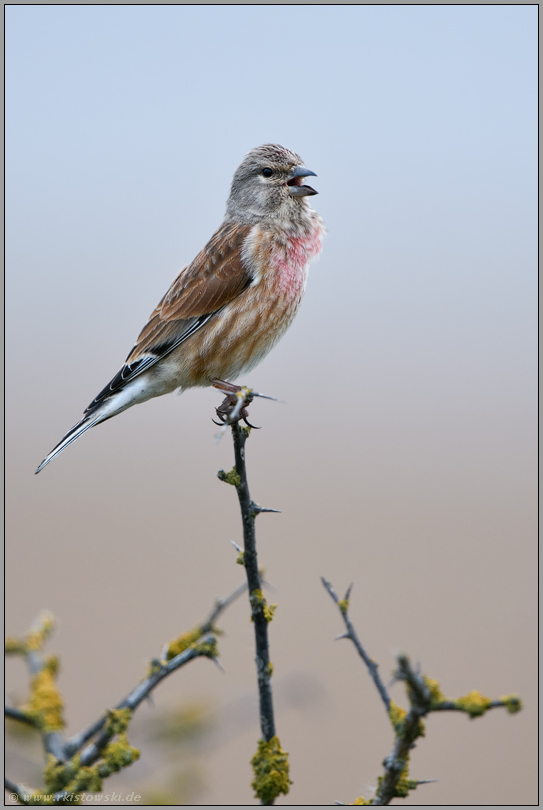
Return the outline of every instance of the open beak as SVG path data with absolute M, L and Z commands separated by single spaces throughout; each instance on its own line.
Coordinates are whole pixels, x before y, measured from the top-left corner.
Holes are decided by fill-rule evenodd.
M 303 184 L 303 180 L 308 176 L 317 176 L 316 173 L 303 166 L 296 166 L 287 182 L 287 186 L 289 187 L 289 194 L 292 196 L 299 197 L 316 195 L 318 192 L 308 185 Z

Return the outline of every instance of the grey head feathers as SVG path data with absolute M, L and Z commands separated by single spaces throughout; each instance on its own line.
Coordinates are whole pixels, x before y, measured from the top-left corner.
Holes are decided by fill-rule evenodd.
M 250 151 L 235 172 L 227 205 L 226 219 L 241 223 L 252 224 L 268 220 L 283 220 L 294 224 L 306 215 L 309 208 L 305 197 L 318 193 L 313 189 L 302 183 L 304 177 L 316 174 L 308 169 L 306 175 L 302 158 L 297 154 L 277 144 L 265 144 Z

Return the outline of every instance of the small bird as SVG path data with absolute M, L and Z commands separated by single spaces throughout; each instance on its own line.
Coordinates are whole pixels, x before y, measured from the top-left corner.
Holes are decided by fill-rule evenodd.
M 324 229 L 323 221 L 305 199 L 318 193 L 303 180 L 316 173 L 305 167 L 299 155 L 279 145 L 267 144 L 250 150 L 234 174 L 224 221 L 201 252 L 178 275 L 151 315 L 119 372 L 86 408 L 83 418 L 68 432 L 37 468 L 37 474 L 56 456 L 89 429 L 134 405 L 171 392 L 199 386 L 213 386 L 223 391 L 232 403 L 239 388 L 230 381 L 255 367 L 269 352 L 289 327 L 299 308 L 305 289 L 310 261 L 321 252 Z

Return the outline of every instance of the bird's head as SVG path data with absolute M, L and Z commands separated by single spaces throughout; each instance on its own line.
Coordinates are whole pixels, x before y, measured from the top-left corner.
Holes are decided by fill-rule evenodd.
M 227 215 L 238 221 L 256 222 L 267 218 L 278 219 L 295 217 L 301 207 L 308 207 L 305 198 L 319 193 L 303 182 L 307 176 L 317 176 L 314 172 L 304 166 L 300 156 L 279 145 L 273 144 L 266 144 L 250 151 L 235 172 L 227 205 Z

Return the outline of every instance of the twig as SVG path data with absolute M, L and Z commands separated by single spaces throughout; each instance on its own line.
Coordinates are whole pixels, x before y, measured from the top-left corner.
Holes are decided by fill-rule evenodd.
M 25 785 L 17 784 L 5 776 L 4 784 L 5 790 L 9 792 L 13 797 L 23 805 L 28 803 L 26 798 L 37 792 Z
M 96 734 L 103 729 L 109 715 L 105 714 L 86 729 L 70 738 L 65 745 L 65 756 L 71 757 L 85 745 Z M 244 583 L 229 595 L 217 600 L 213 609 L 200 628 L 202 635 L 213 630 L 214 624 L 221 613 L 235 601 L 246 589 L 248 585 Z M 159 679 L 154 682 L 149 690 L 143 697 L 147 697 L 157 684 L 172 671 L 180 667 L 196 656 L 192 655 L 189 659 L 184 659 L 166 672 Z M 150 679 L 149 678 L 133 690 L 121 703 L 117 705 L 115 709 L 126 708 L 132 708 L 126 701 Z M 106 739 L 104 733 L 100 738 L 100 751 L 106 745 L 110 737 Z M 177 656 L 169 661 L 164 667 L 168 668 L 174 663 L 182 656 Z M 205 638 L 200 638 L 199 643 L 205 643 Z M 157 667 L 161 667 L 163 663 L 157 662 Z M 215 641 L 215 636 L 206 637 Z M 166 655 L 166 651 L 163 651 L 163 659 Z
M 225 610 L 247 590 L 247 583 L 242 583 L 239 587 L 228 596 L 217 600 L 213 609 L 206 621 L 201 626 L 202 631 L 203 633 L 211 631 L 220 614 Z
M 16 784 L 6 777 L 4 781 L 5 790 L 11 794 L 9 798 L 15 800 L 24 805 L 31 805 L 40 804 L 40 797 L 42 794 L 38 791 L 25 785 Z M 47 794 L 47 804 L 57 805 L 69 802 L 73 802 L 76 795 L 73 791 L 62 790 L 52 794 Z
M 129 709 L 132 713 L 152 692 L 157 685 L 169 675 L 197 657 L 203 656 L 208 657 L 218 663 L 214 653 L 216 646 L 216 636 L 214 626 L 217 619 L 247 588 L 248 584 L 244 583 L 227 596 L 217 600 L 211 612 L 204 622 L 189 634 L 190 646 L 168 660 L 152 660 L 149 675 L 137 686 L 116 706 L 115 710 Z M 108 712 L 86 729 L 65 742 L 60 732 L 43 733 L 47 746 L 46 750 L 62 762 L 71 758 L 82 749 L 78 764 L 78 768 L 91 766 L 99 759 L 106 746 L 119 730 L 114 723 L 107 723 L 112 713 Z M 27 635 L 25 641 L 18 644 L 16 652 L 26 655 L 31 675 L 36 676 L 48 665 L 41 652 L 41 648 L 52 627 L 52 617 L 44 616 L 31 630 Z M 16 784 L 7 779 L 6 786 L 23 804 L 29 803 L 24 797 L 31 797 L 36 791 Z M 6 707 L 6 716 L 31 725 L 36 725 L 34 719 L 19 710 Z M 57 804 L 73 797 L 68 791 L 63 790 L 55 792 L 53 802 Z M 94 741 L 83 748 L 95 735 L 99 735 Z M 168 646 L 162 657 L 166 658 Z
M 507 699 L 494 700 L 484 699 L 478 693 L 474 693 L 484 702 L 479 710 L 462 705 L 463 701 L 436 700 L 436 693 L 432 693 L 431 684 L 435 684 L 441 696 L 437 682 L 432 682 L 413 669 L 409 660 L 404 653 L 397 657 L 397 670 L 394 677 L 406 683 L 410 707 L 404 718 L 395 726 L 396 736 L 393 751 L 383 762 L 385 772 L 380 781 L 376 795 L 371 805 L 387 805 L 398 793 L 398 785 L 401 778 L 406 775 L 410 750 L 415 747 L 417 738 L 425 733 L 421 721 L 430 713 L 436 711 L 462 711 L 475 716 L 493 708 L 505 707 L 514 713 L 521 708 L 521 703 L 517 696 L 511 696 Z M 407 780 L 406 788 L 411 789 L 421 784 L 426 784 L 437 780 Z
M 431 704 L 431 696 L 430 691 L 423 678 L 412 670 L 407 656 L 401 655 L 397 658 L 398 664 L 397 679 L 406 681 L 410 688 L 410 694 L 411 706 L 402 723 L 401 733 L 397 733 L 392 753 L 383 762 L 385 772 L 371 805 L 388 805 L 396 793 L 396 789 L 401 776 L 406 768 L 410 751 L 415 745 L 415 741 L 421 734 L 421 727 L 420 722 L 430 710 Z
M 466 710 L 452 701 L 444 701 L 441 703 L 433 704 L 431 710 L 432 712 L 451 711 L 461 712 L 465 713 Z M 486 709 L 491 709 L 504 707 L 508 704 L 502 700 L 492 700 L 487 704 Z
M 200 638 L 201 649 L 194 647 L 189 648 L 167 662 L 153 662 L 158 669 L 149 675 L 145 680 L 132 690 L 126 698 L 116 705 L 115 709 L 129 709 L 133 711 L 149 696 L 152 691 L 163 679 L 195 658 L 201 656 L 209 656 L 203 645 L 209 646 L 216 642 L 216 637 L 211 633 Z M 114 734 L 105 728 L 95 741 L 82 751 L 80 759 L 81 766 L 88 766 L 94 763 L 99 757 L 102 751 Z M 73 738 L 68 744 L 71 757 L 77 751 L 86 740 L 80 741 Z M 108 718 L 107 714 L 93 725 L 91 736 L 104 727 Z
M 263 582 L 258 566 L 255 530 L 255 518 L 259 513 L 276 510 L 265 509 L 251 499 L 247 478 L 245 447 L 251 429 L 241 428 L 238 421 L 232 422 L 232 412 L 229 417 L 234 446 L 235 466 L 229 473 L 219 471 L 218 478 L 236 487 L 241 512 L 244 544 L 238 559 L 246 569 L 252 620 L 254 624 L 261 735 L 256 752 L 251 761 L 255 778 L 251 784 L 261 805 L 272 805 L 279 794 L 288 794 L 290 786 L 288 753 L 282 749 L 275 727 L 271 681 L 273 669 L 269 655 L 268 624 L 273 617 L 275 605 L 268 606 L 262 591 Z
M 523 707 L 518 695 L 507 695 L 498 700 L 491 700 L 474 691 L 454 702 L 444 697 L 437 681 L 427 678 L 413 669 L 407 656 L 403 654 L 397 657 L 397 668 L 392 682 L 405 681 L 410 708 L 407 712 L 392 701 L 378 674 L 376 663 L 371 660 L 360 643 L 348 614 L 349 601 L 352 585 L 348 589 L 343 600 L 339 599 L 330 583 L 322 578 L 323 585 L 339 608 L 348 631 L 337 638 L 348 638 L 352 641 L 368 669 L 384 703 L 395 732 L 395 740 L 392 752 L 383 762 L 384 774 L 379 780 L 375 797 L 370 801 L 361 797 L 353 804 L 364 805 L 388 805 L 393 798 L 405 796 L 419 785 L 426 784 L 437 780 L 414 780 L 409 778 L 409 755 L 419 737 L 424 735 L 423 718 L 433 711 L 460 711 L 476 717 L 493 708 L 504 707 L 511 713 L 516 713 Z M 341 801 L 336 801 L 335 805 L 343 805 Z
M 378 666 L 368 655 L 364 649 L 358 637 L 350 619 L 348 612 L 349 601 L 352 585 L 350 585 L 343 600 L 339 599 L 331 584 L 322 576 L 321 581 L 339 609 L 348 632 L 337 638 L 350 638 L 360 656 L 363 660 L 372 678 L 388 713 L 390 709 L 390 697 L 387 690 L 378 673 Z
M 36 723 L 34 718 L 19 710 L 5 705 L 5 717 L 34 727 L 36 727 Z
M 266 604 L 262 594 L 262 584 L 258 566 L 255 529 L 255 517 L 263 510 L 251 500 L 248 484 L 245 457 L 245 445 L 250 431 L 240 428 L 239 423 L 233 423 L 231 427 L 234 445 L 236 478 L 235 485 L 239 501 L 242 519 L 244 543 L 244 565 L 246 570 L 255 635 L 257 676 L 258 682 L 261 730 L 263 739 L 267 742 L 276 735 L 273 706 L 268 636 L 268 619 L 265 613 Z

